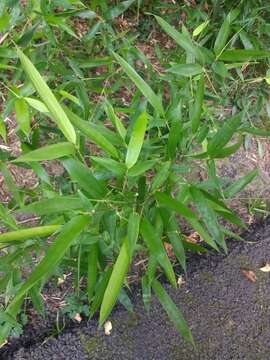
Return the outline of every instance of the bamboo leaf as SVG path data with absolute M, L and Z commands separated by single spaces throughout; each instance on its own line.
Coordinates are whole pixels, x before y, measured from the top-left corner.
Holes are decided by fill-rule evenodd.
M 197 90 L 195 96 L 195 101 L 193 106 L 191 118 L 192 130 L 193 133 L 196 133 L 199 127 L 203 104 L 204 96 L 204 76 L 202 75 L 198 83 Z
M 0 234 L 0 243 L 6 243 L 19 241 L 23 241 L 34 238 L 35 237 L 42 237 L 50 235 L 59 230 L 60 226 L 61 225 L 45 225 L 47 226 L 42 226 L 29 228 L 18 230 L 13 231 Z
M 77 128 L 86 136 L 92 141 L 103 149 L 109 154 L 115 158 L 119 158 L 119 155 L 117 150 L 111 142 L 106 139 L 93 125 L 86 121 L 80 119 L 76 114 L 71 111 L 65 106 L 63 106 L 64 109 L 66 113 L 73 125 Z
M 270 51 L 262 50 L 242 49 L 232 49 L 224 51 L 219 58 L 221 61 L 230 62 L 246 62 L 254 60 L 256 60 L 264 58 L 269 58 L 270 56 Z
M 226 198 L 230 198 L 234 196 L 237 193 L 244 189 L 254 178 L 258 176 L 258 170 L 256 169 L 250 172 L 246 175 L 237 180 L 228 187 L 224 192 Z
M 105 102 L 105 110 L 108 117 L 116 128 L 119 134 L 123 140 L 125 140 L 126 134 L 126 130 L 121 120 L 116 114 L 111 104 L 107 99 Z
M 161 167 L 153 179 L 152 184 L 152 191 L 154 191 L 158 189 L 164 184 L 168 177 L 170 173 L 171 165 L 171 161 L 166 161 L 168 162 L 163 163 Z
M 155 228 L 153 226 L 145 217 L 141 223 L 140 230 L 143 238 L 149 249 L 151 255 L 153 255 L 163 269 L 166 275 L 172 286 L 176 288 L 176 281 L 174 271 L 165 249 L 161 239 Z
M 201 74 L 203 73 L 203 69 L 201 65 L 197 64 L 173 64 L 168 70 L 167 68 L 167 72 L 175 74 L 180 76 L 189 77 Z
M 88 168 L 80 162 L 76 160 L 72 159 L 66 159 L 61 161 L 68 172 L 73 181 L 77 182 L 80 187 L 88 193 L 91 197 L 96 198 L 102 198 L 106 195 L 106 190 L 104 186 L 96 179 L 89 168 Z
M 21 62 L 22 67 L 30 79 L 38 93 L 41 98 L 46 105 L 56 123 L 65 136 L 71 143 L 76 144 L 76 134 L 74 129 L 67 116 L 60 105 L 52 92 L 44 80 L 35 67 L 26 55 L 17 47 L 17 52 Z
M 212 157 L 217 153 L 219 153 L 224 146 L 228 143 L 237 130 L 241 123 L 241 113 L 238 113 L 238 114 L 226 120 L 225 121 L 223 125 L 209 142 L 207 148 L 207 153 Z
M 128 240 L 128 250 L 130 258 L 131 260 L 136 245 L 139 234 L 140 224 L 140 216 L 138 213 L 134 212 L 132 212 L 129 217 L 128 222 L 127 238 Z
M 16 211 L 18 213 L 34 213 L 38 215 L 46 215 L 65 212 L 83 208 L 82 202 L 80 198 L 72 196 L 57 196 L 47 199 L 43 199 L 39 201 L 35 202 L 23 207 Z
M 152 286 L 158 299 L 167 313 L 170 319 L 174 324 L 176 328 L 183 337 L 183 338 L 189 342 L 195 347 L 195 344 L 190 330 L 180 310 L 175 304 L 164 288 L 162 286 L 158 280 L 154 280 L 152 284 Z
M 54 144 L 45 146 L 40 148 L 36 150 L 31 151 L 18 157 L 17 159 L 13 160 L 13 162 L 33 162 L 40 161 L 57 159 L 63 157 L 71 155 L 74 155 L 76 150 L 73 144 L 67 142 L 63 142 L 63 143 Z
M 187 36 L 179 32 L 162 18 L 158 16 L 154 16 L 159 24 L 163 29 L 170 37 L 174 39 L 175 42 L 187 52 L 187 54 L 192 54 L 196 59 L 201 60 L 201 55 L 198 49 L 192 42 L 190 38 Z
M 27 102 L 22 98 L 19 98 L 15 100 L 15 102 L 16 120 L 21 130 L 27 135 L 30 133 L 30 116 Z
M 235 9 L 229 12 L 221 26 L 215 41 L 214 47 L 214 51 L 216 55 L 219 55 L 225 46 L 229 36 L 230 34 L 232 21 L 233 22 L 239 14 L 239 9 Z
M 145 132 L 147 127 L 148 117 L 146 112 L 145 111 L 141 113 L 141 114 L 137 119 L 134 125 L 131 136 L 128 146 L 126 157 L 126 165 L 128 169 L 135 165 L 139 156 L 143 144 Z
M 97 278 L 97 270 L 98 252 L 98 248 L 97 244 L 92 244 L 89 249 L 88 260 L 87 282 L 87 292 L 89 304 L 91 301 L 93 296 Z
M 120 56 L 114 52 L 113 53 L 114 57 L 124 70 L 128 76 L 142 93 L 157 112 L 160 116 L 164 116 L 164 111 L 161 100 L 160 99 L 154 92 L 150 87 L 133 68 Z
M 129 267 L 130 259 L 128 252 L 128 242 L 126 238 L 123 243 L 116 261 L 114 265 L 112 273 L 104 295 L 103 300 L 101 305 L 99 321 L 99 326 L 101 326 L 110 314 L 112 309 L 116 302 Z

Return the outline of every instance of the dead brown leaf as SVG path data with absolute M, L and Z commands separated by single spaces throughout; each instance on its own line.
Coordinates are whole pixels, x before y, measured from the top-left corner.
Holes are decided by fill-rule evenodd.
M 260 271 L 265 272 L 270 272 L 270 264 L 268 263 L 267 263 L 262 267 L 261 266 Z
M 254 271 L 246 269 L 242 269 L 241 268 L 242 272 L 247 279 L 251 282 L 255 283 L 257 279 L 256 274 L 255 275 Z

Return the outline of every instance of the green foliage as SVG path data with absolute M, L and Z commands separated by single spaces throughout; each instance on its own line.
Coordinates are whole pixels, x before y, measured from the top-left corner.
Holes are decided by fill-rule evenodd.
M 270 128 L 259 120 L 268 105 L 267 83 L 269 28 L 269 9 L 258 5 L 260 1 L 240 2 L 235 9 L 235 2 L 211 2 L 211 11 L 206 9 L 202 0 L 194 9 L 183 2 L 143 1 L 65 1 L 59 6 L 59 1 L 29 1 L 25 7 L 18 1 L 4 0 L 0 7 L 0 23 L 1 39 L 0 60 L 1 96 L 5 101 L 0 120 L 0 136 L 7 141 L 6 119 L 15 111 L 17 125 L 16 132 L 21 142 L 22 155 L 15 157 L 0 148 L 0 169 L 13 200 L 0 206 L 1 226 L 5 227 L 5 233 L 0 235 L 0 287 L 5 310 L 0 313 L 1 343 L 10 334 L 20 332 L 19 316 L 24 299 L 29 295 L 39 314 L 44 311 L 40 293 L 50 277 L 71 271 L 75 280 L 76 295 L 71 297 L 66 312 L 73 317 L 78 311 L 91 318 L 99 311 L 100 326 L 107 319 L 116 303 L 121 302 L 130 312 L 132 308 L 128 293 L 127 275 L 138 255 L 143 255 L 147 265 L 141 280 L 145 307 L 149 311 L 152 289 L 175 326 L 187 341 L 194 342 L 185 320 L 157 278 L 164 273 L 172 286 L 176 287 L 175 266 L 179 265 L 186 272 L 188 252 L 205 252 L 211 249 L 227 252 L 225 237 L 235 235 L 220 224 L 225 221 L 244 227 L 243 223 L 226 203 L 255 178 L 257 169 L 232 184 L 217 176 L 216 160 L 228 157 L 237 151 L 244 142 L 247 135 L 269 136 Z M 145 34 L 135 34 L 129 29 L 122 29 L 116 18 L 126 12 L 139 28 L 150 29 L 169 37 L 175 46 L 168 49 L 166 43 L 154 44 L 155 64 L 136 46 L 137 35 L 145 38 Z M 10 164 L 34 170 L 39 180 L 38 186 L 31 190 L 18 188 L 9 169 Z M 16 220 L 18 214 L 40 216 L 39 225 L 23 228 Z M 186 241 L 181 229 L 183 223 L 198 234 L 203 242 L 196 245 Z M 53 176 L 43 164 L 56 159 L 63 169 L 63 176 Z M 205 181 L 197 176 L 198 163 L 206 171 Z M 171 245 L 175 258 L 166 253 L 167 244 Z M 185 23 L 179 24 L 183 13 L 187 14 Z M 83 33 L 77 23 L 87 26 Z M 25 269 L 33 271 L 25 278 Z

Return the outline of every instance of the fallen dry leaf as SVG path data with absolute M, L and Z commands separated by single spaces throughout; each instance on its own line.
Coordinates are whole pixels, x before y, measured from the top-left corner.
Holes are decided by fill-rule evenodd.
M 112 325 L 111 321 L 107 321 L 106 323 L 105 321 L 104 328 L 105 335 L 110 335 L 112 330 Z
M 80 323 L 82 320 L 81 316 L 78 312 L 74 317 L 74 321 L 75 320 Z
M 252 270 L 242 269 L 241 268 L 242 272 L 247 279 L 252 282 L 255 283 L 257 279 L 256 275 Z
M 265 266 L 261 267 L 260 270 L 260 271 L 265 272 L 270 272 L 270 264 L 268 263 L 266 263 Z

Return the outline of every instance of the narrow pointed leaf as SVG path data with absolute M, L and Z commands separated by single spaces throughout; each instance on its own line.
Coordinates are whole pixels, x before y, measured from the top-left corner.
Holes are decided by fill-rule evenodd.
M 160 116 L 164 116 L 164 111 L 161 100 L 160 99 L 154 92 L 150 87 L 133 68 L 120 56 L 114 52 L 113 53 L 114 57 L 124 70 L 128 76 L 142 93 L 157 112 Z
M 93 142 L 99 146 L 109 154 L 115 158 L 119 158 L 119 155 L 117 150 L 113 144 L 105 137 L 99 132 L 95 126 L 86 121 L 80 119 L 76 114 L 71 111 L 65 106 L 63 106 L 64 109 L 69 118 L 73 125 L 77 128 L 86 136 Z
M 193 106 L 191 118 L 192 130 L 193 133 L 196 133 L 198 129 L 200 124 L 200 120 L 202 113 L 203 102 L 204 96 L 204 76 L 202 75 L 198 83 L 197 90 L 195 94 L 195 101 Z
M 23 229 L 4 233 L 0 234 L 0 243 L 6 243 L 19 241 L 23 241 L 34 238 L 35 237 L 42 237 L 50 235 L 59 230 L 60 226 L 61 225 L 45 225 L 47 226 L 42 226 Z
M 226 198 L 230 198 L 234 196 L 237 193 L 244 189 L 254 178 L 258 176 L 258 170 L 256 169 L 250 172 L 246 175 L 237 180 L 226 189 L 224 193 L 225 193 Z
M 105 110 L 108 117 L 116 128 L 119 134 L 123 140 L 125 140 L 126 134 L 126 130 L 121 120 L 116 114 L 111 104 L 107 99 L 105 102 Z
M 126 165 L 128 169 L 135 165 L 139 156 L 142 147 L 147 126 L 148 117 L 146 112 L 143 112 L 137 119 L 134 125 L 131 136 L 128 146 L 126 157 Z
M 239 10 L 237 9 L 233 9 L 235 10 L 230 11 L 223 22 L 221 26 L 215 41 L 214 47 L 214 51 L 216 55 L 219 55 L 225 46 L 231 31 L 231 25 L 232 23 L 236 18 L 239 14 Z
M 155 228 L 153 226 L 145 217 L 141 222 L 140 231 L 143 238 L 149 249 L 151 255 L 153 255 L 163 269 L 166 275 L 172 286 L 176 288 L 176 281 L 174 271 L 165 249 L 161 239 Z
M 106 192 L 104 185 L 96 179 L 89 168 L 88 168 L 80 162 L 76 160 L 70 159 L 66 159 L 62 161 L 65 168 L 69 174 L 72 180 L 78 183 L 79 187 L 86 191 L 91 197 L 96 198 L 103 198 Z
M 257 60 L 270 57 L 270 51 L 262 50 L 242 49 L 231 49 L 223 52 L 219 58 L 221 61 L 230 62 L 245 62 Z
M 31 162 L 49 160 L 57 159 L 63 157 L 71 155 L 74 155 L 76 150 L 73 144 L 67 142 L 63 142 L 63 143 L 54 144 L 45 146 L 40 148 L 36 150 L 31 151 L 25 154 L 20 156 L 12 162 Z
M 152 284 L 153 290 L 154 288 L 155 293 L 161 304 L 167 313 L 170 319 L 174 324 L 176 328 L 183 337 L 183 338 L 189 342 L 195 347 L 195 344 L 190 330 L 180 310 L 175 304 L 172 300 L 168 293 L 166 291 L 162 286 L 158 280 L 154 280 Z
M 139 234 L 140 224 L 140 216 L 138 213 L 134 212 L 130 214 L 128 221 L 128 228 L 127 232 L 128 244 L 128 250 L 130 258 L 131 259 L 136 245 Z
M 120 251 L 116 261 L 114 265 L 112 273 L 104 295 L 103 300 L 101 305 L 99 321 L 99 326 L 101 326 L 110 314 L 116 302 L 125 278 L 127 272 L 129 267 L 130 259 L 128 252 L 128 243 L 126 238 L 123 243 Z
M 207 152 L 210 156 L 214 156 L 216 154 L 214 153 L 219 153 L 222 148 L 228 143 L 239 127 L 241 123 L 241 113 L 238 114 L 230 118 L 225 120 L 223 125 L 209 142 L 207 148 Z
M 89 304 L 91 301 L 93 296 L 97 278 L 97 268 L 98 252 L 98 248 L 97 244 L 90 245 L 90 246 L 88 258 L 88 262 L 87 279 L 87 292 Z
M 22 98 L 18 98 L 15 102 L 16 120 L 21 130 L 27 135 L 29 134 L 30 130 L 30 116 L 27 102 Z
M 52 92 L 45 81 L 39 73 L 35 67 L 26 55 L 17 47 L 17 52 L 21 62 L 22 67 L 30 79 L 38 93 L 47 107 L 54 120 L 67 139 L 72 143 L 76 144 L 76 134 L 74 129 L 67 116 L 60 105 Z
M 49 199 L 45 199 L 32 203 L 17 210 L 18 213 L 34 213 L 38 215 L 46 215 L 65 212 L 83 208 L 82 202 L 80 198 L 71 196 L 56 196 Z

